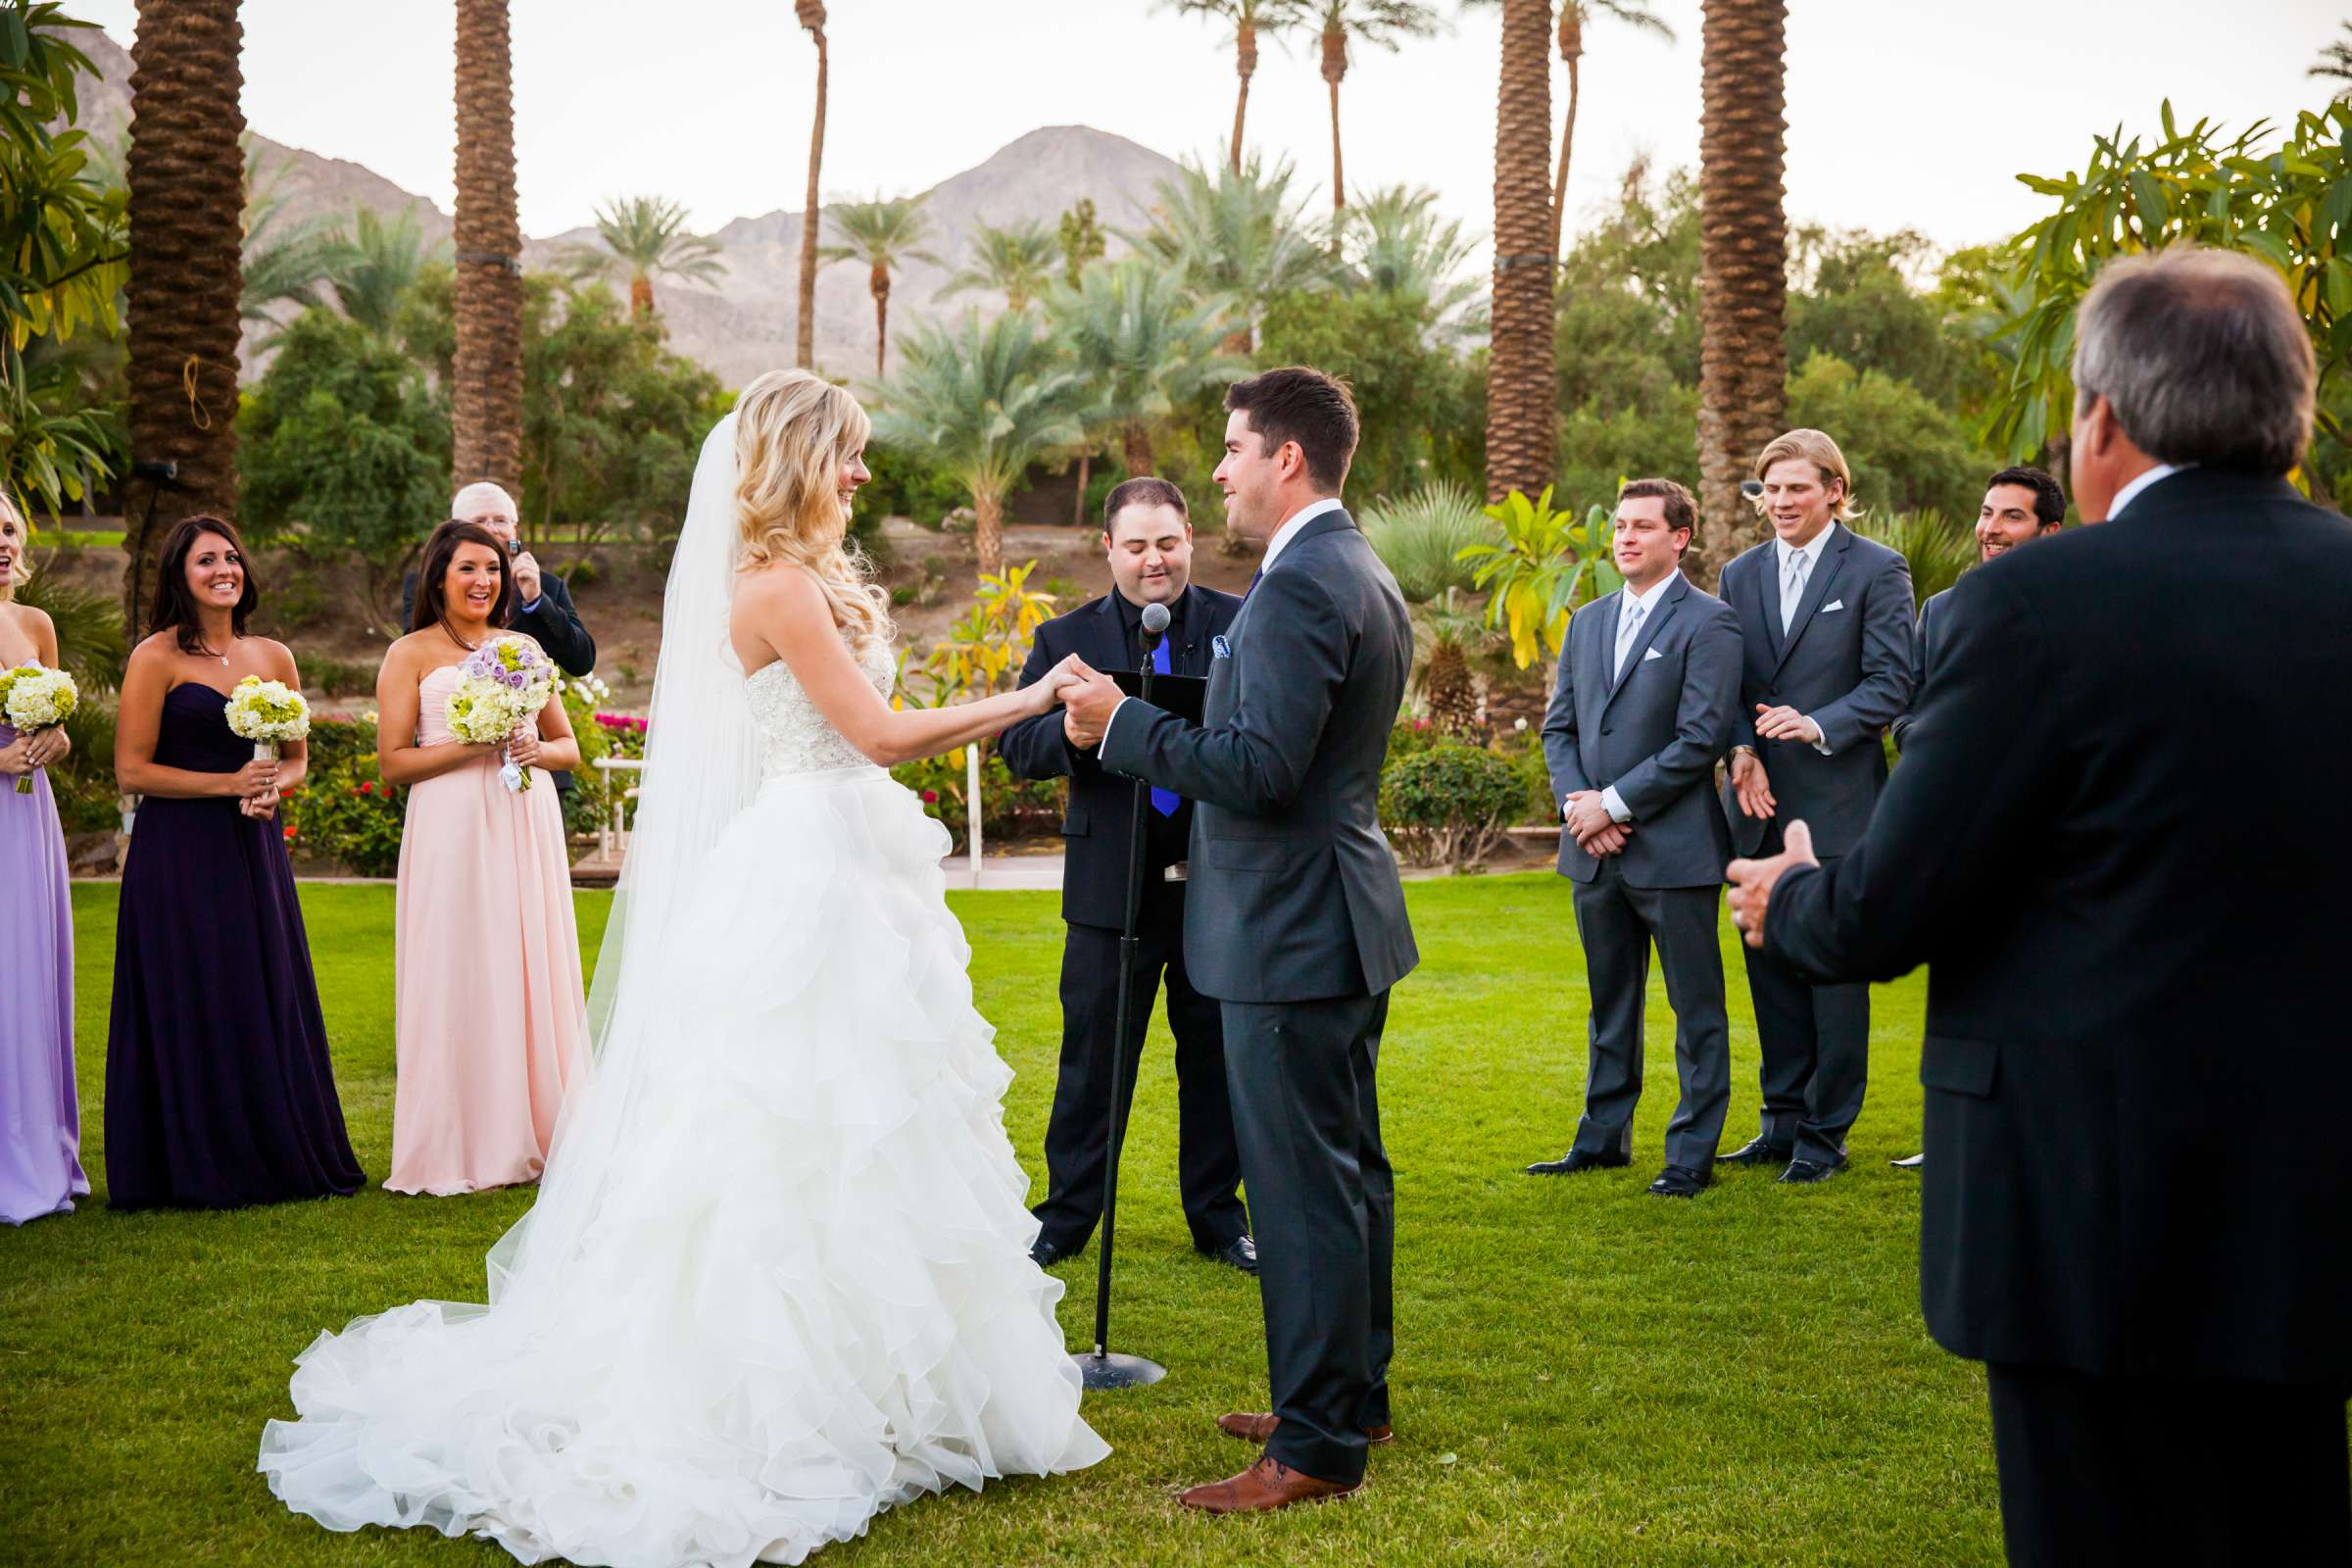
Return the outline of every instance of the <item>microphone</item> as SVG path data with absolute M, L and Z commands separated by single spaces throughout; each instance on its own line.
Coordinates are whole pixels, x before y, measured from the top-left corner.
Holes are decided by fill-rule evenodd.
M 1140 618 L 1142 648 L 1147 660 L 1163 638 L 1171 621 L 1170 612 L 1164 604 L 1154 603 L 1143 607 Z

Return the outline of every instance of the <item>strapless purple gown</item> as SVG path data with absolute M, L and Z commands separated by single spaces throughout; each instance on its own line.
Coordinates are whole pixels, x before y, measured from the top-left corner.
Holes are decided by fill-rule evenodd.
M 138 809 L 122 884 L 105 1108 L 108 1200 L 112 1207 L 190 1206 L 220 1207 L 354 1193 L 365 1181 L 342 1121 L 305 931 L 279 822 L 246 817 L 233 799 L 149 799 Z M 232 773 L 252 759 L 252 744 L 229 731 L 220 692 L 185 683 L 165 698 L 155 758 L 160 765 L 201 772 Z
M 36 775 L 32 794 L 17 794 L 12 781 L 0 777 L 0 1222 L 15 1224 L 73 1209 L 73 1199 L 91 1191 L 78 1159 L 79 1120 L 73 1047 L 74 1011 L 73 946 L 67 858 L 58 814 L 46 772 Z M 0 722 L 0 748 L 15 742 L 18 732 Z

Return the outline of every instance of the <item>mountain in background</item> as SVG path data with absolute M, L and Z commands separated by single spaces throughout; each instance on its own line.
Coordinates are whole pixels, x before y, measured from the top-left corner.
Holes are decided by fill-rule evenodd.
M 1143 226 L 1156 185 L 1179 172 L 1174 161 L 1125 138 L 1083 126 L 1049 126 L 1033 131 L 928 191 L 929 251 L 960 265 L 975 225 L 1032 219 L 1051 224 L 1081 199 L 1091 199 L 1105 229 Z M 656 279 L 657 302 L 673 350 L 704 365 L 732 387 L 793 361 L 802 214 L 780 211 L 735 220 L 711 233 L 727 274 L 713 287 Z M 347 223 L 356 207 L 388 218 L 411 211 L 430 241 L 448 240 L 453 220 L 431 203 L 357 164 L 278 143 L 256 132 L 261 169 L 283 203 L 283 220 Z M 845 261 L 820 268 L 816 292 L 815 348 L 820 367 L 837 376 L 870 376 L 875 347 L 874 318 L 864 267 Z M 131 103 L 129 55 L 117 42 L 92 30 L 74 39 L 98 68 L 98 79 L 82 83 L 80 125 L 119 152 L 127 147 Z M 893 337 L 912 322 L 974 304 L 991 311 L 999 302 L 980 294 L 933 298 L 954 269 L 917 262 L 896 276 L 889 306 Z M 592 227 L 525 240 L 526 268 L 554 268 L 566 246 L 595 239 Z

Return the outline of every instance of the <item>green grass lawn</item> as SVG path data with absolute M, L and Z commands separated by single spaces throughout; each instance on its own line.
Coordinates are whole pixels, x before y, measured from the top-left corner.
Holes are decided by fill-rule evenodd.
M 1585 988 L 1565 883 L 1536 875 L 1416 884 L 1407 889 L 1425 963 L 1396 993 L 1382 1061 L 1384 1125 L 1398 1178 L 1396 1446 L 1377 1453 L 1361 1499 L 1261 1519 L 1211 1521 L 1178 1509 L 1175 1490 L 1236 1469 L 1248 1451 L 1213 1432 L 1213 1415 L 1265 1402 L 1255 1286 L 1194 1256 L 1175 1200 L 1174 1094 L 1166 1050 L 1150 1051 L 1125 1173 L 1114 1343 L 1171 1365 L 1157 1388 L 1090 1396 L 1086 1412 L 1117 1451 L 1092 1472 L 917 1502 L 818 1560 L 844 1564 L 1988 1563 L 2000 1559 L 1993 1472 L 1981 1373 L 1931 1345 L 1916 1306 L 1917 1182 L 1886 1162 L 1916 1148 L 1921 987 L 1915 979 L 1877 994 L 1872 1087 L 1846 1176 L 1802 1192 L 1739 1169 L 1691 1203 L 1645 1197 L 1672 1099 L 1671 1017 L 1652 976 L 1650 1068 L 1634 1168 L 1564 1180 L 1526 1179 L 1518 1167 L 1567 1146 L 1581 1102 Z M 280 1508 L 253 1468 L 263 1421 L 285 1413 L 290 1359 L 319 1331 L 418 1297 L 480 1299 L 483 1252 L 529 1202 L 528 1191 L 426 1200 L 383 1195 L 227 1213 L 113 1214 L 104 1209 L 102 1092 L 115 889 L 75 888 L 85 1157 L 100 1193 L 78 1212 L 0 1233 L 0 1563 L 503 1564 L 502 1549 L 416 1531 L 336 1537 Z M 304 900 L 350 1133 L 371 1178 L 387 1168 L 392 1098 L 392 890 L 308 885 Z M 979 1002 L 1015 1070 L 1007 1123 L 1035 1179 L 1053 1084 L 1060 927 L 1052 894 L 952 894 L 973 943 Z M 1732 1144 L 1755 1123 L 1756 1044 L 1727 922 L 1735 1059 Z M 1064 1330 L 1082 1348 L 1092 1321 L 1095 1255 L 1065 1263 Z M 607 897 L 580 895 L 581 940 L 593 955 Z

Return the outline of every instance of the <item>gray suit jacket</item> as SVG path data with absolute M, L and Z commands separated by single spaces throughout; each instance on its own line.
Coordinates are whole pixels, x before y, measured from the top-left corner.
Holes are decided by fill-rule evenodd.
M 1378 821 L 1377 797 L 1388 738 L 1402 700 L 1414 649 L 1409 615 L 1392 576 L 1346 513 L 1335 511 L 1305 523 L 1253 588 L 1211 662 L 1202 726 L 1132 702 L 1121 707 L 1100 750 L 1103 766 L 1175 791 L 1195 802 L 1184 949 L 1192 981 L 1202 994 L 1231 1002 L 1283 1003 L 1370 994 L 1388 989 L 1418 962 L 1396 861 Z
M 1572 618 L 1543 734 L 1555 802 L 1581 790 L 1615 787 L 1636 826 L 1618 861 L 1627 884 L 1643 888 L 1711 887 L 1720 883 L 1730 856 L 1730 833 L 1710 790 L 1715 766 L 1731 744 L 1740 692 L 1742 648 L 1738 618 L 1728 606 L 1678 576 L 1663 592 L 1629 652 L 1622 673 L 1611 678 L 1624 592 L 1590 605 Z M 1582 883 L 1596 876 L 1599 862 L 1562 830 L 1558 871 Z
M 1779 570 L 1774 541 L 1744 552 L 1725 567 L 1719 587 L 1740 621 L 1744 646 L 1743 676 L 1734 743 L 1755 746 L 1769 775 L 1780 824 L 1802 818 L 1811 828 L 1816 854 L 1825 858 L 1842 856 L 1860 839 L 1887 772 L 1881 735 L 1908 708 L 1913 687 L 1913 598 L 1907 563 L 1901 555 L 1836 522 L 1787 636 L 1781 630 Z M 1820 723 L 1830 756 L 1799 740 L 1759 741 L 1753 729 L 1757 704 L 1792 707 Z M 1752 856 L 1765 842 L 1769 823 L 1740 812 L 1727 781 L 1723 807 L 1739 853 Z
M 1911 705 L 1890 726 L 1891 737 L 1898 752 L 1906 751 L 1919 704 L 1919 695 L 1925 688 L 1936 613 L 1951 590 L 1947 588 L 1920 603 L 1913 640 L 1913 692 Z

